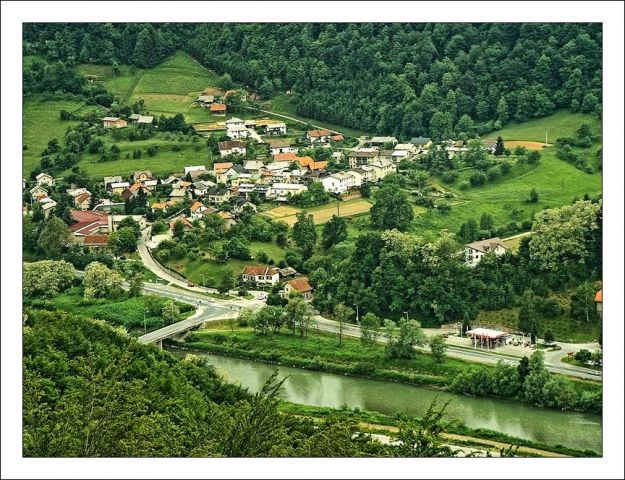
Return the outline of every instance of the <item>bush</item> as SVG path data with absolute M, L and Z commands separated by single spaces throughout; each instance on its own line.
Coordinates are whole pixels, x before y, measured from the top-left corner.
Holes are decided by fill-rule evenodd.
M 498 168 L 494 167 L 491 167 L 487 172 L 487 177 L 488 181 L 493 181 L 497 179 L 499 177 L 500 171 Z
M 459 188 L 462 190 L 467 190 L 469 188 L 470 184 L 468 181 L 463 181 L 459 184 Z
M 512 168 L 511 164 L 508 162 L 503 162 L 499 165 L 499 169 L 500 173 L 502 176 L 506 175 L 511 172 Z
M 486 176 L 482 173 L 476 172 L 470 178 L 470 184 L 475 187 L 484 185 L 484 184 L 486 180 Z
M 449 171 L 445 173 L 444 173 L 442 177 L 443 182 L 448 184 L 452 184 L 456 182 L 459 176 L 457 172 L 453 171 Z

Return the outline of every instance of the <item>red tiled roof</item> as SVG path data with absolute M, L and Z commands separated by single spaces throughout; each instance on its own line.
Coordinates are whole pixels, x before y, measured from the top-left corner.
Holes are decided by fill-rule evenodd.
M 594 301 L 598 303 L 602 303 L 602 289 L 598 291 L 595 296 L 595 300 Z
M 203 204 L 202 203 L 198 201 L 199 202 L 195 202 L 190 208 L 191 211 L 194 212 L 203 206 Z
M 340 141 L 344 140 L 344 137 L 342 135 L 338 134 L 339 135 L 335 135 L 329 138 L 334 141 Z
M 329 161 L 317 161 L 319 162 L 314 162 L 308 167 L 312 170 L 318 170 L 327 168 L 328 162 Z
M 316 137 L 329 136 L 331 131 L 324 129 L 320 130 L 312 130 L 307 132 L 308 136 L 311 137 Z
M 226 111 L 226 105 L 223 104 L 213 103 L 210 108 L 211 111 Z
M 288 281 L 287 283 L 295 290 L 301 293 L 309 292 L 313 290 L 312 286 L 310 285 L 307 277 L 299 277 L 301 278 L 296 278 Z
M 84 241 L 85 245 L 97 246 L 108 245 L 109 236 L 108 234 L 94 234 L 85 236 Z
M 108 214 L 104 212 L 82 211 L 73 210 L 71 213 L 72 218 L 76 223 L 68 227 L 70 231 L 76 235 L 87 235 L 94 231 L 98 230 L 100 226 L 108 226 Z
M 294 160 L 302 166 L 306 166 L 306 167 L 312 164 L 314 164 L 314 159 L 309 156 L 305 156 L 301 157 L 295 157 Z
M 254 276 L 265 275 L 275 275 L 280 271 L 276 268 L 271 267 L 253 266 L 245 266 L 243 272 L 244 275 Z
M 129 187 L 129 190 L 134 193 L 135 192 L 140 189 L 142 185 L 141 182 L 135 182 L 134 184 Z
M 234 163 L 230 162 L 223 162 L 221 163 L 216 163 L 212 166 L 215 171 L 220 170 L 226 170 L 232 167 Z

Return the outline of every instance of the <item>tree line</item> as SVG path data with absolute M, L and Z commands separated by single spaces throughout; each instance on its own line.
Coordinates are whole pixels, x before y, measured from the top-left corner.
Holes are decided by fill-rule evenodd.
M 561 108 L 597 114 L 601 111 L 602 35 L 601 24 L 520 24 L 431 23 L 395 24 L 76 24 L 26 24 L 24 30 L 24 54 L 43 54 L 50 59 L 72 65 L 79 62 L 114 64 L 124 63 L 146 69 L 159 63 L 176 49 L 183 50 L 204 65 L 253 89 L 265 99 L 290 90 L 297 114 L 351 127 L 407 138 L 426 134 L 437 140 L 455 135 L 482 133 L 500 128 L 507 123 L 545 116 Z

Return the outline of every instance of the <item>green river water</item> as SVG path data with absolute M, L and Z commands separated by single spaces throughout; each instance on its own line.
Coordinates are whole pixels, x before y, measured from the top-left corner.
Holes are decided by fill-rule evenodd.
M 350 406 L 391 415 L 398 413 L 421 416 L 437 395 L 440 402 L 452 399 L 447 414 L 462 421 L 470 428 L 486 428 L 521 438 L 583 450 L 587 449 L 601 453 L 602 422 L 601 415 L 575 412 L 565 412 L 535 407 L 518 402 L 498 399 L 472 397 L 437 391 L 432 389 L 396 383 L 345 376 L 327 373 L 265 364 L 247 360 L 207 354 L 195 351 L 194 354 L 205 356 L 211 364 L 226 373 L 228 379 L 254 392 L 258 391 L 269 376 L 278 368 L 281 376 L 289 376 L 284 384 L 283 398 L 294 403 L 316 406 L 331 407 Z M 182 355 L 187 353 L 173 350 L 173 354 Z

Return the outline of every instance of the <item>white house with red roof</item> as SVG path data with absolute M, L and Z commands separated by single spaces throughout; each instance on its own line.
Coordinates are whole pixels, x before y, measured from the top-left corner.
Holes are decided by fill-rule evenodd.
M 279 269 L 274 267 L 252 266 L 246 266 L 243 271 L 242 276 L 242 280 L 245 282 L 253 282 L 259 285 L 267 285 L 265 284 L 274 285 L 279 281 Z

